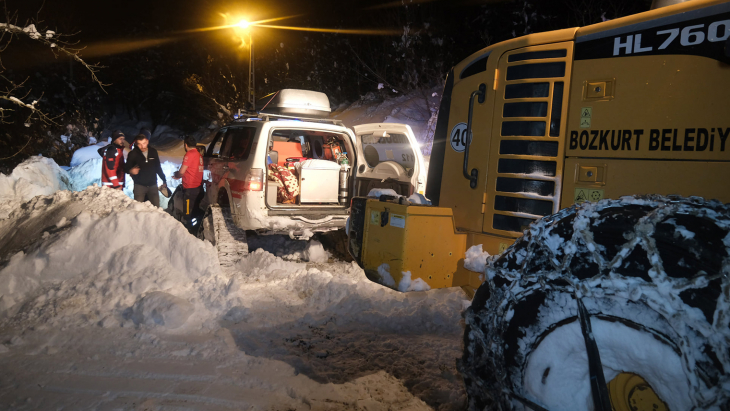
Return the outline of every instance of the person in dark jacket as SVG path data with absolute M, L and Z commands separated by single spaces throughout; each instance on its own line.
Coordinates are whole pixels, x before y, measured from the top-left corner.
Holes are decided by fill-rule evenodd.
M 102 185 L 115 189 L 122 190 L 125 184 L 125 172 L 124 147 L 125 135 L 119 130 L 115 130 L 112 136 L 112 143 L 104 147 L 99 148 L 98 152 L 103 159 L 102 166 L 101 179 Z
M 159 196 L 157 182 L 157 175 L 161 178 L 166 187 L 166 178 L 162 169 L 158 154 L 155 148 L 149 147 L 149 141 L 144 134 L 140 134 L 135 137 L 135 148 L 128 155 L 125 167 L 127 173 L 131 175 L 134 182 L 134 197 L 136 201 L 145 202 L 145 197 L 154 205 L 159 207 Z

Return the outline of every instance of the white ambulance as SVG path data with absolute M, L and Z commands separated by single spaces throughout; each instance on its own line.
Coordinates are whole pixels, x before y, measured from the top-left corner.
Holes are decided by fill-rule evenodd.
M 354 196 L 365 196 L 374 188 L 392 189 L 401 195 L 424 194 L 426 180 L 426 171 L 423 157 L 410 125 L 392 123 L 366 124 L 348 128 L 339 121 L 325 118 L 330 114 L 329 99 L 323 92 L 286 89 L 275 93 L 258 113 L 243 117 L 220 129 L 207 148 L 204 156 L 205 168 L 210 171 L 211 181 L 206 182 L 206 196 L 209 204 L 231 213 L 230 217 L 238 228 L 266 234 L 288 234 L 293 237 L 305 237 L 314 232 L 324 232 L 344 227 L 349 211 L 350 199 Z

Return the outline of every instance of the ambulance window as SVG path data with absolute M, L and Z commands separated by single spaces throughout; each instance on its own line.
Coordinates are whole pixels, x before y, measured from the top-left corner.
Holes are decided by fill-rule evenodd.
M 222 147 L 220 151 L 220 157 L 223 158 L 228 158 L 231 151 L 232 141 L 232 134 L 230 130 L 226 133 L 226 134 L 223 140 Z
M 219 157 L 220 151 L 222 144 L 222 138 L 226 130 L 223 130 L 218 132 L 210 144 L 207 151 L 205 155 L 208 157 Z
M 406 170 L 410 174 L 415 167 L 416 155 L 406 135 L 404 134 L 386 134 L 384 137 L 381 131 L 378 135 L 372 134 L 367 134 L 361 135 L 361 139 L 365 159 L 369 167 L 375 167 L 381 162 L 392 161 L 398 164 Z
M 252 127 L 247 127 L 243 128 L 234 128 L 229 130 L 228 135 L 231 143 L 230 159 L 245 160 L 249 157 L 253 144 L 252 144 L 256 133 L 256 129 Z

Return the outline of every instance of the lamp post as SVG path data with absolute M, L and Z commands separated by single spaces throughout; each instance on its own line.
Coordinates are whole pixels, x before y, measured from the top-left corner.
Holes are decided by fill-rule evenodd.
M 251 107 L 255 112 L 255 87 L 254 64 L 254 51 L 253 44 L 252 35 L 250 27 L 250 23 L 245 20 L 241 20 L 238 24 L 240 28 L 248 32 L 249 42 L 249 49 L 250 53 L 249 58 L 248 89 L 247 94 L 247 100 Z

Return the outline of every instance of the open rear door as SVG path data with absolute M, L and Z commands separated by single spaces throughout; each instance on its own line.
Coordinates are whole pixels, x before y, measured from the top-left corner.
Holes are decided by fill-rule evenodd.
M 376 123 L 353 126 L 357 142 L 356 147 L 358 159 L 355 172 L 355 196 L 366 196 L 373 188 L 389 188 L 395 190 L 398 194 L 409 196 L 416 192 L 423 194 L 425 190 L 426 180 L 426 172 L 424 159 L 411 127 L 405 124 L 393 123 Z

